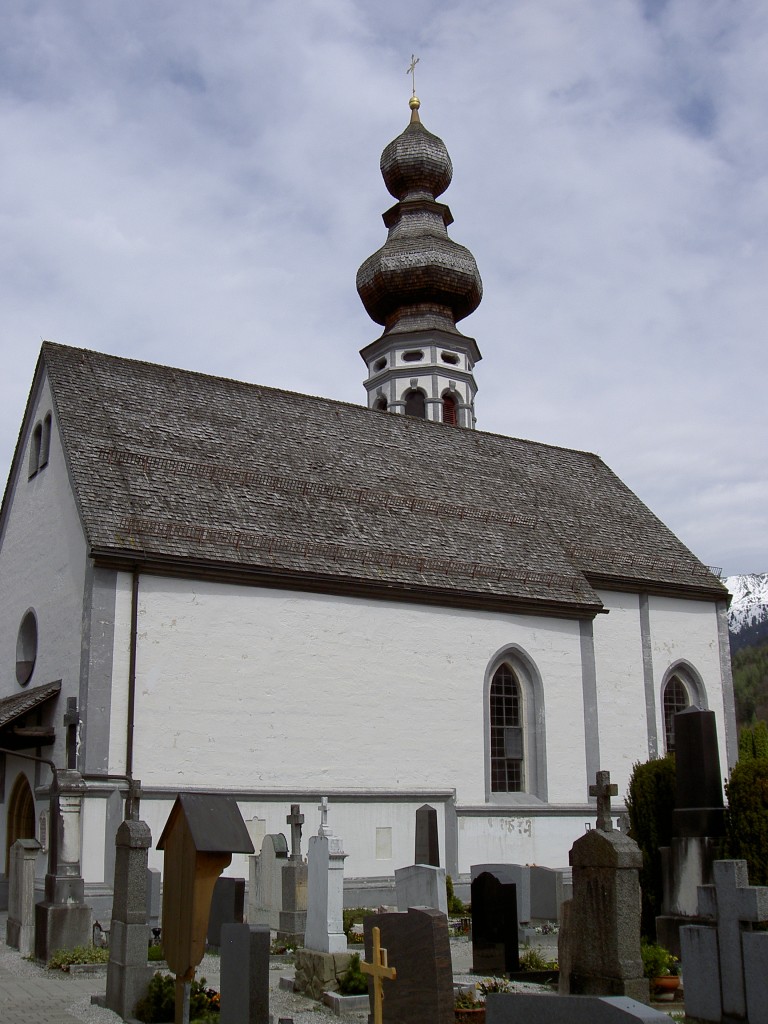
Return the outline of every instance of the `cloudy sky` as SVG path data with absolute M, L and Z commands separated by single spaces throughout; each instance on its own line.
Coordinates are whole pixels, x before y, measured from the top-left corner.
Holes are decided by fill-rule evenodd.
M 484 357 L 476 369 L 478 428 L 597 452 L 704 561 L 730 573 L 768 570 L 766 311 L 768 300 L 768 6 L 758 0 L 272 0 L 4 0 L 0 12 L 0 473 L 7 473 L 42 338 L 359 403 L 364 402 L 362 347 L 379 335 L 354 291 L 357 266 L 386 238 L 380 215 L 391 203 L 377 168 L 381 149 L 408 123 L 409 55 L 417 53 L 416 84 L 424 126 L 444 138 L 454 163 L 454 182 L 444 197 L 456 218 L 450 234 L 473 251 L 484 281 L 484 302 L 461 328 L 476 338 Z

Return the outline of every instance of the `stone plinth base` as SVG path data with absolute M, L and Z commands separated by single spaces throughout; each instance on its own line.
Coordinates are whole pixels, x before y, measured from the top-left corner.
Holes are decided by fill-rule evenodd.
M 91 908 L 85 904 L 53 904 L 46 901 L 35 905 L 35 957 L 46 962 L 57 950 L 90 945 L 92 938 Z
M 320 1002 L 325 991 L 337 992 L 339 988 L 339 978 L 346 972 L 353 954 L 347 953 L 326 953 L 300 948 L 295 953 L 295 967 L 294 990 Z
M 129 924 L 113 920 L 110 935 L 110 958 L 107 971 L 106 996 L 106 1006 L 124 1019 L 134 1016 L 136 1003 L 146 995 L 148 986 L 155 969 L 145 964 L 149 932 L 147 924 Z
M 281 941 L 299 946 L 303 945 L 306 926 L 306 911 L 281 911 L 279 919 L 279 928 L 277 934 L 277 938 Z
M 648 979 L 643 977 L 631 979 L 622 979 L 594 976 L 581 976 L 572 973 L 569 979 L 570 993 L 576 995 L 625 996 L 642 1003 L 649 1003 L 650 999 Z

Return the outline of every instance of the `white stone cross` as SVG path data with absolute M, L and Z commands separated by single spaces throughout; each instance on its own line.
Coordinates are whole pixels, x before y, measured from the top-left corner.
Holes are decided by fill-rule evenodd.
M 318 831 L 318 836 L 325 837 L 333 835 L 332 831 L 328 826 L 327 820 L 328 810 L 328 798 L 324 796 L 321 799 L 321 803 L 317 806 L 321 813 L 321 822 Z
M 698 886 L 699 913 L 701 917 L 715 918 L 718 942 L 723 1013 L 739 1019 L 746 1018 L 746 1002 L 741 935 L 745 924 L 768 922 L 768 887 L 749 886 L 746 861 L 740 860 L 714 861 L 713 868 L 714 885 Z

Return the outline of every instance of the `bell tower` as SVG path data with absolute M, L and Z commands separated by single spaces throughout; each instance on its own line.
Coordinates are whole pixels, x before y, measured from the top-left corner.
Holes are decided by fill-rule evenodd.
M 452 178 L 452 163 L 442 140 L 425 129 L 419 118 L 420 101 L 415 95 L 410 99 L 411 119 L 406 129 L 383 150 L 380 165 L 385 185 L 398 202 L 382 216 L 389 233 L 385 244 L 362 264 L 357 273 L 357 290 L 369 316 L 385 328 L 381 336 L 360 351 L 369 373 L 365 382 L 369 407 L 472 428 L 475 424 L 475 397 L 477 389 L 472 370 L 482 356 L 474 339 L 460 333 L 455 324 L 478 308 L 483 293 L 481 280 L 472 252 L 450 239 L 446 228 L 454 221 L 448 206 L 436 200 L 448 187 Z

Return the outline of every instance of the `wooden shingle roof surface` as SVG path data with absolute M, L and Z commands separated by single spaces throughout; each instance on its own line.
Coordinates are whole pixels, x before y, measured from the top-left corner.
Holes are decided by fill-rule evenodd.
M 495 605 L 532 611 L 549 604 L 572 616 L 593 613 L 601 608 L 594 586 L 683 592 L 705 600 L 728 596 L 716 577 L 674 536 L 596 455 L 369 410 L 365 408 L 45 342 L 42 351 L 86 535 L 96 558 L 195 571 L 219 570 L 310 589 L 328 587 L 450 603 Z

